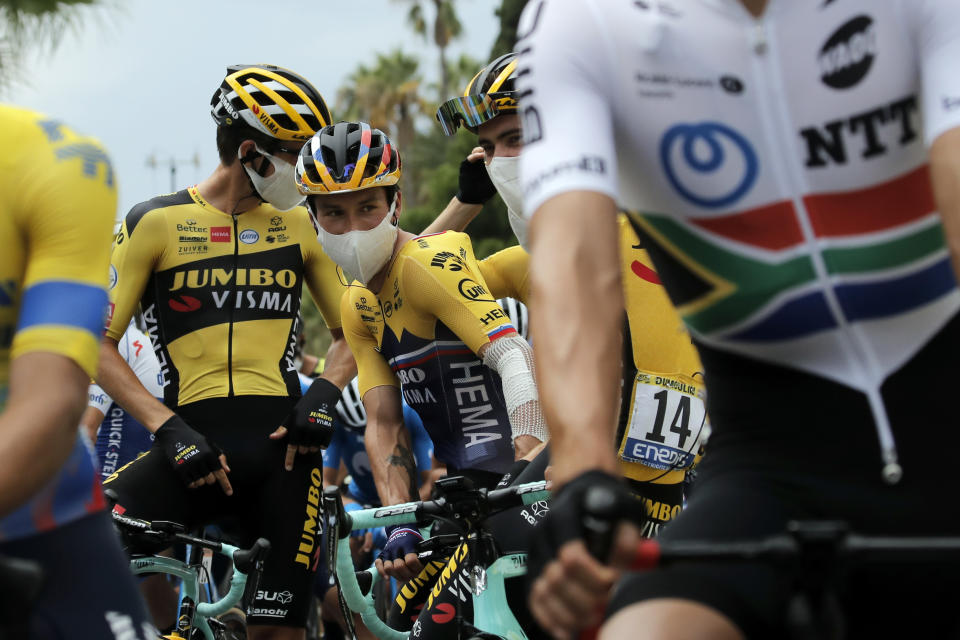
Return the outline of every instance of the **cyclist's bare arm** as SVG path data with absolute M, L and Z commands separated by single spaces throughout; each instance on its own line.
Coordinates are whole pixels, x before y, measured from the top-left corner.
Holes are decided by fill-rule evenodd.
M 320 377 L 324 377 L 342 390 L 357 374 L 357 365 L 346 341 L 342 329 L 330 329 L 333 340 L 326 354 L 324 369 Z
M 6 407 L 0 415 L 0 460 L 4 461 L 0 468 L 0 519 L 34 495 L 60 468 L 75 446 L 79 419 L 86 403 L 89 378 L 77 364 L 65 356 L 44 352 L 29 352 L 14 359 L 10 364 L 9 391 Z M 49 393 L 48 389 L 56 389 L 57 393 Z
M 94 406 L 87 406 L 82 415 L 80 421 L 80 425 L 86 432 L 92 443 L 96 441 L 98 429 L 106 415 Z
M 951 255 L 955 275 L 960 282 L 960 126 L 949 130 L 937 137 L 931 145 L 929 163 L 935 203 L 942 219 L 946 239 Z
M 96 381 L 112 399 L 152 433 L 156 432 L 174 413 L 148 391 L 140 381 L 128 363 L 119 353 L 117 341 L 109 337 L 104 337 L 101 342 L 100 357 Z
M 454 196 L 443 211 L 422 231 L 421 235 L 426 235 L 449 230 L 458 231 L 463 231 L 482 209 L 484 205 L 476 204 L 467 204 L 462 202 Z
M 341 472 L 341 468 L 324 467 L 322 473 L 323 483 L 324 487 L 339 486 L 342 479 Z
M 384 385 L 370 389 L 363 395 L 363 402 L 367 417 L 367 425 L 364 436 L 367 451 L 381 503 L 386 506 L 416 500 L 418 494 L 416 488 L 416 465 L 409 430 L 404 426 L 399 388 Z
M 559 195 L 546 201 L 535 213 L 531 222 L 531 330 L 537 337 L 534 344 L 539 394 L 551 438 L 551 458 L 554 482 L 560 484 L 589 469 L 598 468 L 616 474 L 617 466 L 613 447 L 621 372 L 621 320 L 624 306 L 617 252 L 618 241 L 615 203 L 610 197 L 596 192 L 578 191 Z

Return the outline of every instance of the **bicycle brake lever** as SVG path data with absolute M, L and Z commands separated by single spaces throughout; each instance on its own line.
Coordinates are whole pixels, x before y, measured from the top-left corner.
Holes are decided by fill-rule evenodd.
M 613 544 L 614 531 L 618 518 L 616 498 L 610 492 L 600 487 L 589 488 L 584 497 L 584 509 L 582 522 L 584 530 L 584 541 L 588 551 L 597 559 L 604 563 L 608 558 Z
M 155 531 L 165 533 L 180 534 L 186 532 L 186 528 L 182 525 L 175 522 L 158 520 L 150 522 L 151 528 Z

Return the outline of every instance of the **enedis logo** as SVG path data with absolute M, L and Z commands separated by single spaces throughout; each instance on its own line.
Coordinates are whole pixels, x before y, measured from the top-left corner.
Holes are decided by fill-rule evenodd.
M 320 469 L 314 468 L 310 472 L 311 485 L 308 489 L 305 510 L 306 516 L 301 534 L 301 540 L 295 558 L 295 562 L 303 565 L 308 571 L 311 567 L 311 557 L 322 529 L 318 526 L 318 517 L 320 509 L 320 498 L 322 487 L 322 477 Z

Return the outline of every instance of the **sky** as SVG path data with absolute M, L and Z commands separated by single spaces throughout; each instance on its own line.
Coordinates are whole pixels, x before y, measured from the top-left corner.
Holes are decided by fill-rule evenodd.
M 404 0 L 354 0 L 350 2 L 290 0 L 257 1 L 251 0 L 104 0 L 103 6 L 82 9 L 80 26 L 65 33 L 52 52 L 47 48 L 28 51 L 23 60 L 22 79 L 2 96 L 3 101 L 31 108 L 61 120 L 79 132 L 97 137 L 109 149 L 119 184 L 119 215 L 123 215 L 136 203 L 170 191 L 170 159 L 177 163 L 176 190 L 194 184 L 209 175 L 216 165 L 215 126 L 209 114 L 209 101 L 231 63 L 269 63 L 292 69 L 314 83 L 333 109 L 337 90 L 359 64 L 373 64 L 377 53 L 387 53 L 398 48 L 421 59 L 420 72 L 428 84 L 438 82 L 437 49 L 412 32 L 405 19 L 409 3 Z M 484 62 L 499 31 L 495 0 L 458 0 L 457 8 L 465 33 L 450 46 L 449 60 L 466 53 Z M 148 166 L 149 157 L 157 158 L 156 168 Z

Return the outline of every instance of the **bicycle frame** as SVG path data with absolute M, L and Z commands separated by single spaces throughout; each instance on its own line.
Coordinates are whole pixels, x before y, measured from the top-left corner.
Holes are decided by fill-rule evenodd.
M 506 599 L 504 579 L 526 574 L 526 554 L 509 554 L 499 558 L 486 569 L 487 587 L 478 595 L 474 595 L 474 626 L 486 632 L 498 635 L 509 640 L 526 640 L 526 635 L 505 603 Z M 349 536 L 338 537 L 335 570 L 342 597 L 350 609 L 360 615 L 364 623 L 373 634 L 382 640 L 408 640 L 410 632 L 400 632 L 390 627 L 376 615 L 373 601 L 373 585 L 366 595 L 362 593 L 356 577 L 349 546 Z M 415 524 L 423 517 L 430 518 L 422 510 L 423 502 L 412 502 L 384 507 L 353 511 L 338 523 L 338 533 L 342 534 L 347 530 L 343 525 L 349 522 L 349 530 L 373 528 L 392 525 Z M 550 497 L 544 482 L 535 482 L 505 489 L 514 492 L 525 506 Z M 371 575 L 374 586 L 381 579 L 374 566 L 366 570 Z
M 134 575 L 149 573 L 163 573 L 175 576 L 181 579 L 183 592 L 181 596 L 181 603 L 195 603 L 192 620 L 188 620 L 185 626 L 178 620 L 176 632 L 185 631 L 189 632 L 191 627 L 200 629 L 206 640 L 216 640 L 207 619 L 226 613 L 234 604 L 240 601 L 247 583 L 247 574 L 235 568 L 229 592 L 221 599 L 212 603 L 198 603 L 199 581 L 196 568 L 181 560 L 160 556 L 147 556 L 131 559 L 130 564 L 131 570 Z M 218 552 L 231 559 L 240 548 L 222 542 Z

